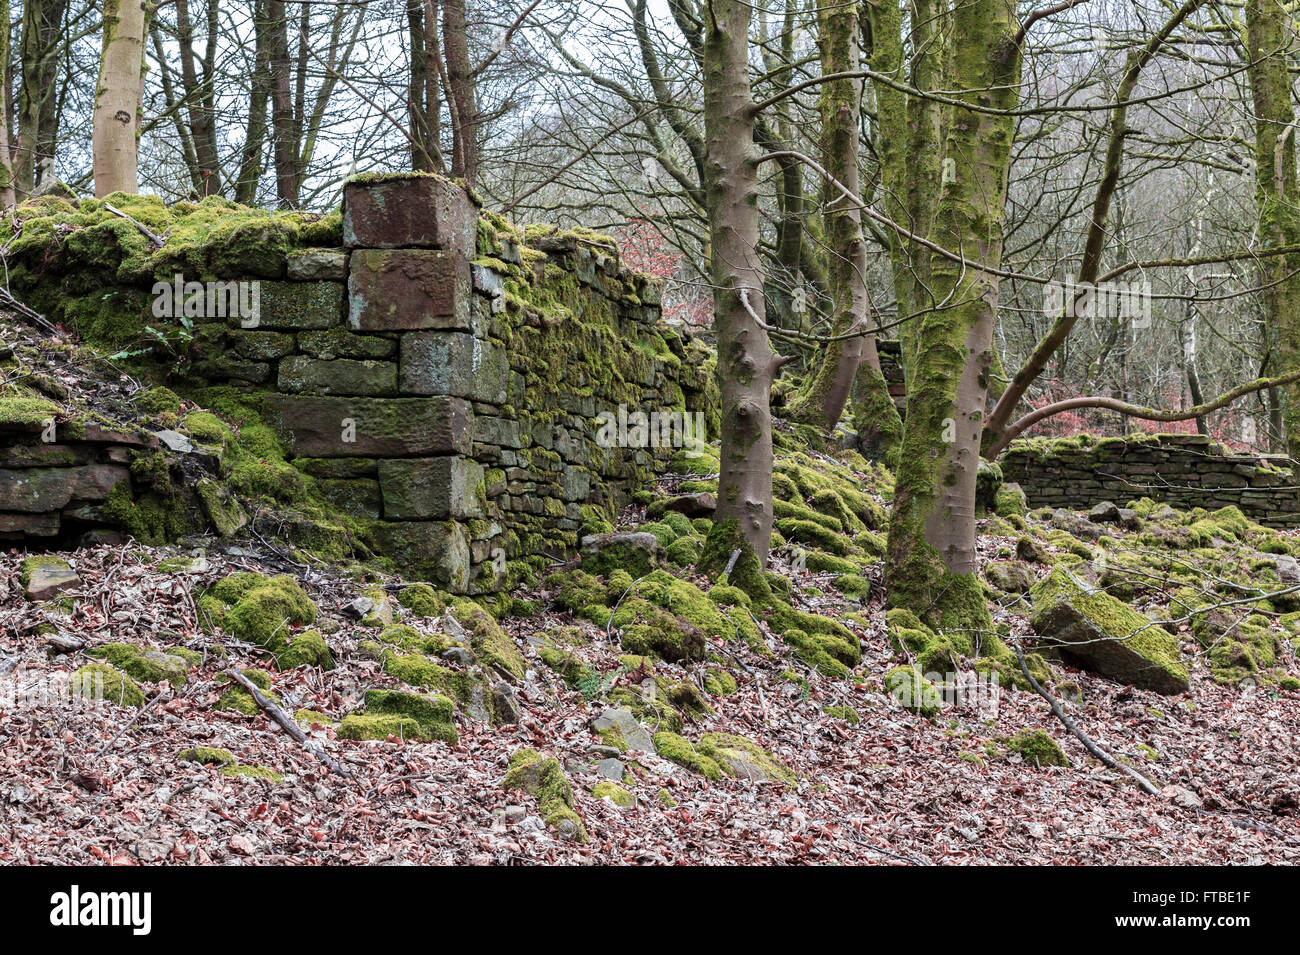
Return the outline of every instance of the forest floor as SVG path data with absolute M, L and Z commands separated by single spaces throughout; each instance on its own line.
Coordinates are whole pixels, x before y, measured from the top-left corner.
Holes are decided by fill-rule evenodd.
M 537 635 L 576 622 L 592 640 L 570 652 L 617 683 L 618 638 L 555 609 L 545 580 L 529 593 L 538 613 L 502 621 L 529 667 L 517 688 L 519 722 L 494 726 L 457 712 L 458 743 L 338 740 L 333 723 L 357 707 L 366 689 L 396 682 L 357 646 L 374 635 L 347 609 L 362 585 L 325 567 L 298 567 L 253 544 L 229 550 L 215 542 L 202 563 L 186 565 L 171 548 L 101 546 L 65 554 L 81 581 L 56 602 L 29 602 L 18 583 L 22 554 L 0 555 L 0 671 L 10 699 L 0 698 L 0 863 L 517 863 L 1255 864 L 1300 862 L 1300 691 L 1216 683 L 1203 659 L 1193 657 L 1190 693 L 1161 697 L 1053 663 L 1056 680 L 1077 682 L 1084 702 L 1066 708 L 1090 738 L 1137 767 L 1161 789 L 1152 797 L 1089 756 L 1033 692 L 1004 689 L 990 708 L 953 704 L 929 720 L 908 712 L 884 689 L 883 676 L 897 663 L 875 587 L 864 604 L 821 590 L 814 575 L 794 574 L 797 603 L 849 620 L 862 645 L 861 661 L 845 679 L 818 674 L 764 627 L 764 646 L 733 642 L 722 648 L 739 686 L 688 722 L 683 734 L 723 731 L 752 739 L 796 773 L 796 783 L 705 777 L 649 752 L 624 753 L 629 808 L 591 794 L 601 781 L 590 720 L 603 709 L 539 659 Z M 296 576 L 317 606 L 336 668 L 299 667 L 272 673 L 274 691 L 288 713 L 307 708 L 323 715 L 303 728 L 351 777 L 333 774 L 266 716 L 216 711 L 227 666 L 268 666 L 260 650 L 200 626 L 196 595 L 234 571 Z M 181 644 L 201 654 L 182 687 L 144 683 L 144 708 L 79 701 L 37 690 L 62 685 L 85 657 L 50 651 L 51 633 L 86 641 L 85 650 L 114 641 L 158 648 Z M 544 825 L 533 796 L 501 787 L 512 753 L 523 747 L 561 760 L 589 841 L 572 841 Z M 1058 741 L 1072 765 L 1037 768 L 1000 745 L 1025 728 L 1041 728 Z M 269 767 L 279 778 L 236 776 L 177 756 L 189 746 L 228 749 L 242 765 Z M 397 606 L 397 619 L 436 635 L 445 618 L 423 618 Z M 703 667 L 658 663 L 655 671 L 701 682 Z M 1023 609 L 996 608 L 1013 633 L 1027 632 Z M 980 538 L 985 555 L 1004 552 L 1016 539 L 993 534 Z M 1298 672 L 1289 640 L 1278 668 Z M 1196 648 L 1184 627 L 1184 652 Z

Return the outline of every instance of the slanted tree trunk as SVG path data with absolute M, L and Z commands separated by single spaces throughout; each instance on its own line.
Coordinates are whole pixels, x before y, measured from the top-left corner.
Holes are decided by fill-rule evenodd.
M 762 269 L 759 257 L 759 224 L 754 105 L 748 75 L 748 31 L 752 7 L 744 0 L 711 0 L 703 12 L 706 28 L 703 56 L 706 194 L 710 233 L 710 254 L 714 296 L 714 330 L 717 342 L 717 375 L 721 393 L 721 454 L 717 519 L 702 561 L 709 573 L 719 571 L 733 545 L 753 552 L 743 555 L 750 566 L 766 564 L 772 525 L 772 440 L 769 394 L 780 360 L 772 350 L 765 328 Z
M 901 437 L 902 423 L 880 369 L 866 285 L 867 255 L 859 205 L 847 201 L 836 188 L 827 188 L 828 210 L 825 214 L 829 255 L 828 278 L 833 310 L 832 337 L 823 351 L 821 366 L 798 403 L 791 410 L 791 416 L 813 421 L 830 430 L 840 419 L 852 393 L 854 400 L 855 422 L 865 449 L 877 456 L 890 452 Z M 861 114 L 863 84 L 861 79 L 842 79 L 823 83 L 818 103 L 822 124 L 820 144 L 823 163 L 829 175 L 855 197 L 860 193 L 859 119 Z M 851 4 L 819 7 L 819 49 L 823 76 L 860 70 L 858 10 Z
M 1204 4 L 1205 0 L 1185 0 L 1158 32 L 1152 36 L 1140 51 L 1130 55 L 1116 94 L 1116 105 L 1111 112 L 1109 139 L 1101 178 L 1095 191 L 1091 216 L 1078 276 L 1078 284 L 1089 285 L 1096 282 L 1107 241 L 1113 238 L 1108 220 L 1121 175 L 1125 139 L 1133 130 L 1127 125 L 1127 102 L 1134 94 L 1142 71 L 1186 18 Z M 1068 307 L 1055 321 L 1051 329 L 1038 343 L 1001 395 L 988 418 L 983 443 L 986 456 L 995 458 L 1005 447 L 1007 440 L 1005 432 L 1028 388 L 1041 374 L 1074 327 L 1079 316 L 1077 310 Z M 1127 325 L 1121 319 L 1117 331 L 1122 338 L 1127 336 Z M 1124 349 L 1119 352 L 1121 362 L 1126 361 Z
M 1255 193 L 1261 243 L 1270 249 L 1300 244 L 1300 192 L 1297 188 L 1295 134 L 1287 51 L 1293 36 L 1290 13 L 1276 0 L 1246 0 L 1246 45 L 1255 127 Z M 1278 345 L 1277 373 L 1282 375 L 1300 368 L 1300 274 L 1300 254 L 1268 256 L 1263 266 L 1266 304 Z M 1300 387 L 1293 383 L 1285 389 L 1283 428 L 1290 455 L 1300 454 Z
M 938 254 L 930 256 L 929 275 L 935 297 L 949 301 L 948 308 L 926 314 L 919 323 L 889 535 L 886 577 L 890 605 L 906 607 L 943 628 L 990 629 L 990 615 L 976 572 L 974 499 L 999 286 L 997 277 L 979 267 L 998 268 L 1001 262 L 1003 209 L 1014 129 L 1012 118 L 953 107 L 947 126 L 945 153 L 949 168 L 943 177 L 932 239 L 967 260 L 966 264 Z M 1004 110 L 1013 110 L 1018 100 L 1020 60 L 1013 0 L 973 0 L 954 8 L 954 31 L 960 38 L 949 86 L 968 102 Z
M 93 173 L 97 198 L 114 192 L 138 193 L 137 157 L 144 70 L 144 41 L 147 25 L 147 13 L 143 0 L 107 0 L 104 8 L 103 49 L 93 119 Z

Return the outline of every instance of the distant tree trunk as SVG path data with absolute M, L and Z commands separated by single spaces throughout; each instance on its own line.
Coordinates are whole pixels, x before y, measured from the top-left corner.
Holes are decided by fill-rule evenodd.
M 478 168 L 478 116 L 472 68 L 470 60 L 464 0 L 443 0 L 443 51 L 446 61 L 448 96 L 454 106 L 452 132 L 453 138 L 452 176 L 462 178 L 471 188 L 476 183 Z
M 7 98 L 0 94 L 0 212 L 6 211 L 14 206 L 15 202 L 14 178 L 9 145 L 11 141 L 11 126 Z M 0 0 L 0 76 L 7 77 L 10 51 L 10 13 L 9 0 Z
M 239 172 L 235 185 L 235 201 L 247 205 L 255 204 L 262 171 L 262 158 L 268 126 L 267 111 L 271 93 L 270 72 L 268 0 L 255 0 L 253 11 L 254 41 L 254 71 L 250 81 L 248 117 L 244 144 L 241 153 Z
M 1287 52 L 1293 36 L 1291 14 L 1276 0 L 1246 0 L 1247 59 L 1255 125 L 1255 192 L 1260 238 L 1263 246 L 1274 248 L 1300 244 L 1300 195 L 1296 175 L 1296 139 Z M 1278 346 L 1277 372 L 1283 375 L 1300 367 L 1300 275 L 1300 255 L 1292 254 L 1267 257 L 1263 266 L 1269 323 L 1275 329 Z M 1300 385 L 1286 386 L 1282 425 L 1290 455 L 1300 454 Z
M 297 157 L 298 142 L 296 138 L 289 51 L 287 14 L 285 0 L 267 0 L 267 41 L 270 70 L 272 129 L 274 159 L 278 202 L 284 208 L 296 208 L 299 203 L 299 181 Z
M 19 54 L 20 84 L 17 117 L 18 135 L 13 163 L 16 190 L 22 196 L 29 195 L 37 185 L 42 162 L 52 159 L 57 138 L 56 80 L 59 68 L 59 54 L 62 47 L 62 24 L 67 5 L 66 0 L 25 0 Z
M 706 30 L 703 52 L 706 185 L 718 360 L 717 371 L 722 403 L 721 457 L 716 528 L 705 551 L 717 551 L 726 536 L 733 535 L 736 546 L 748 545 L 760 565 L 766 565 L 772 525 L 772 443 L 770 391 L 779 363 L 765 331 L 764 279 L 759 256 L 759 223 L 754 111 L 748 73 L 748 32 L 752 6 L 745 0 L 712 0 L 704 14 Z
M 890 605 L 905 607 L 944 629 L 991 629 L 991 618 L 977 572 L 975 541 L 975 490 L 999 288 L 998 277 L 986 270 L 1001 267 L 1003 213 L 1014 130 L 1012 117 L 953 107 L 946 134 L 945 165 L 931 238 L 950 252 L 960 252 L 966 263 L 935 253 L 930 257 L 929 278 L 936 298 L 952 303 L 945 309 L 925 315 L 919 324 L 889 535 L 886 576 Z M 1021 62 L 1013 0 L 972 0 L 955 8 L 953 28 L 960 41 L 947 89 L 962 90 L 961 98 L 998 110 L 1013 111 L 1018 101 Z
M 201 60 L 194 51 L 194 32 L 188 7 L 188 0 L 176 0 L 177 29 L 183 87 L 188 109 L 190 137 L 193 144 L 196 166 L 192 177 L 195 190 L 204 196 L 221 194 L 220 160 L 218 150 L 215 93 L 215 62 L 219 29 L 217 0 L 205 0 L 205 48 Z M 195 65 L 201 63 L 201 72 Z
M 855 420 L 864 449 L 877 456 L 889 453 L 901 438 L 902 422 L 882 374 L 871 319 L 866 278 L 868 266 L 859 205 L 848 201 L 837 189 L 827 189 L 828 209 L 825 215 L 829 256 L 829 285 L 833 308 L 832 339 L 823 350 L 821 366 L 791 416 L 815 419 L 819 425 L 833 430 L 853 395 Z M 863 82 L 859 78 L 822 83 L 819 101 L 822 161 L 829 175 L 856 198 L 860 192 L 859 120 L 861 113 Z M 819 7 L 819 46 L 822 74 L 857 72 L 860 67 L 858 11 L 854 5 L 844 4 Z M 857 337 L 843 338 L 856 331 Z
M 137 156 L 144 69 L 144 40 L 147 24 L 147 14 L 143 0 L 105 0 L 102 57 L 93 120 L 93 173 L 97 198 L 115 192 L 138 193 Z
M 437 10 L 433 0 L 407 0 L 408 33 L 410 48 L 410 72 L 407 101 L 412 169 L 423 171 L 446 172 L 440 146 L 440 118 L 439 47 Z

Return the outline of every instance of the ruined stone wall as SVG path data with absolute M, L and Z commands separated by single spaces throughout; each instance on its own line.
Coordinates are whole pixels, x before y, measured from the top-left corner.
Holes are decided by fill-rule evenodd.
M 1178 507 L 1215 509 L 1233 504 L 1258 523 L 1279 527 L 1300 525 L 1300 488 L 1290 468 L 1291 461 L 1285 456 L 1228 454 L 1204 435 L 1164 435 L 1099 438 L 1084 435 L 1066 439 L 1036 439 L 1014 442 L 999 460 L 1005 481 L 1020 484 L 1030 507 L 1063 507 L 1082 511 L 1107 500 L 1119 504 L 1146 497 Z
M 574 548 L 582 531 L 599 529 L 679 449 L 650 440 L 597 440 L 611 415 L 701 413 L 708 438 L 717 439 L 717 403 L 710 351 L 661 319 L 658 280 L 624 269 L 613 241 L 591 233 L 519 228 L 481 211 L 462 188 L 434 175 L 396 175 L 353 179 L 344 189 L 341 248 L 277 246 L 185 273 L 182 278 L 257 284 L 257 313 L 214 315 L 209 307 L 186 319 L 189 361 L 175 390 L 200 396 L 224 389 L 248 396 L 284 444 L 286 461 L 309 478 L 319 499 L 346 516 L 362 543 L 409 573 L 455 591 L 490 591 L 508 585 L 527 568 Z M 158 266 L 79 298 L 125 299 L 136 312 L 151 308 L 168 269 Z M 28 269 L 25 285 L 37 297 L 56 280 Z M 133 226 L 111 220 L 96 226 L 134 244 Z M 156 315 L 153 325 L 173 328 L 180 315 Z M 111 464 L 120 453 L 91 451 L 93 461 Z M 122 276 L 120 262 L 108 274 Z

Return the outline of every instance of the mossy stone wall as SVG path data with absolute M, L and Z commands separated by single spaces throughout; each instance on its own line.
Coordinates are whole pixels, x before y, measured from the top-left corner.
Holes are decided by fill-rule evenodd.
M 168 208 L 148 197 L 108 197 L 143 227 L 165 239 L 160 249 L 133 223 L 106 210 L 102 202 L 48 201 L 23 207 L 25 219 L 11 267 L 16 290 L 47 314 L 106 351 L 157 338 L 147 354 L 124 355 L 141 364 L 140 374 L 203 403 L 213 394 L 234 395 L 232 403 L 256 409 L 282 446 L 275 450 L 313 489 L 311 520 L 295 519 L 307 548 L 313 536 L 335 540 L 337 527 L 408 574 L 433 580 L 442 588 L 471 593 L 510 587 L 548 561 L 547 555 L 573 550 L 585 529 L 600 529 L 634 493 L 664 470 L 677 446 L 611 447 L 598 439 L 602 414 L 700 412 L 708 440 L 717 440 L 717 397 L 711 350 L 663 320 L 658 281 L 623 267 L 612 239 L 585 231 L 525 230 L 479 209 L 473 197 L 455 183 L 425 173 L 359 177 L 346 184 L 342 214 L 324 218 L 246 210 L 215 199 Z M 155 284 L 182 281 L 257 282 L 258 314 L 157 315 Z M 272 496 L 286 483 L 283 471 L 253 482 L 261 448 L 234 465 L 248 480 Z M 127 498 L 98 513 L 107 525 L 145 489 L 134 473 L 120 475 Z M 16 535 L 37 518 L 9 519 Z

